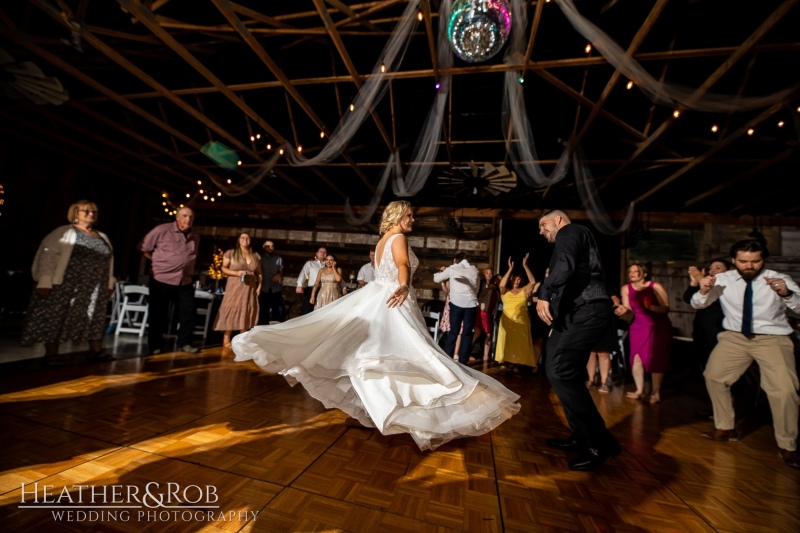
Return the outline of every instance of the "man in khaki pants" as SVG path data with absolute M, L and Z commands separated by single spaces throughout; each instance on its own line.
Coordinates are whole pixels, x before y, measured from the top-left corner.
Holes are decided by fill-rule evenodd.
M 693 295 L 691 303 L 694 308 L 703 309 L 719 299 L 724 313 L 723 330 L 718 337 L 718 344 L 711 353 L 704 375 L 714 411 L 715 431 L 702 434 L 706 438 L 717 441 L 737 441 L 734 411 L 730 388 L 755 360 L 760 367 L 762 387 L 767 394 L 772 414 L 775 436 L 783 460 L 789 466 L 800 467 L 796 446 L 798 431 L 798 378 L 795 366 L 793 343 L 790 338 L 792 330 L 788 323 L 785 312 L 787 307 L 796 312 L 800 311 L 800 287 L 787 275 L 764 268 L 768 253 L 764 244 L 757 239 L 738 241 L 730 250 L 735 269 L 705 278 L 701 281 L 699 291 Z

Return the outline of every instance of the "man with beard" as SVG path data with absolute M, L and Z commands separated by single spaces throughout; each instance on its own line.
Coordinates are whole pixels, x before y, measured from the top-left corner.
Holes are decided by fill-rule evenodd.
M 606 291 L 598 248 L 590 231 L 585 227 L 573 224 L 563 211 L 555 210 L 542 215 L 539 222 L 540 234 L 555 245 L 549 267 L 549 274 L 543 281 L 538 294 L 537 311 L 539 318 L 552 328 L 546 347 L 545 368 L 547 377 L 562 405 L 568 422 L 573 432 L 568 439 L 547 438 L 547 446 L 569 451 L 578 451 L 581 455 L 569 463 L 570 469 L 588 471 L 601 466 L 608 458 L 620 454 L 621 448 L 618 441 L 608 430 L 585 384 L 586 368 L 590 353 L 610 328 L 613 318 L 611 300 Z
M 765 268 L 765 261 L 768 255 L 765 245 L 759 240 L 752 239 L 736 242 L 729 252 L 735 269 L 705 278 L 700 282 L 700 288 L 690 302 L 695 309 L 702 309 L 719 300 L 724 314 L 723 330 L 718 336 L 718 343 L 710 355 L 704 374 L 708 391 L 713 403 L 715 430 L 702 434 L 706 438 L 717 441 L 736 441 L 735 416 L 730 388 L 755 360 L 760 367 L 763 388 L 767 395 L 772 413 L 775 436 L 781 457 L 788 466 L 800 467 L 796 446 L 798 431 L 798 379 L 795 364 L 793 344 L 790 338 L 792 331 L 785 313 L 787 307 L 795 312 L 800 311 L 800 287 L 787 275 Z

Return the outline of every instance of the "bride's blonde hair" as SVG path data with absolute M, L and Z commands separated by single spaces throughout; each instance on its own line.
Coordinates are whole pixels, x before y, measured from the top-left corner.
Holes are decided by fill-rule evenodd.
M 379 231 L 379 235 L 383 235 L 393 227 L 402 217 L 407 209 L 411 207 L 410 201 L 394 201 L 387 205 L 387 206 L 383 212 Z

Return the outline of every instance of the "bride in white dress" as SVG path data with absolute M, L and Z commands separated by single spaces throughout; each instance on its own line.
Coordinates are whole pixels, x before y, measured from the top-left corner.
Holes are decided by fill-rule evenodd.
M 413 229 L 413 211 L 407 201 L 389 203 L 383 214 L 380 228 L 381 238 L 376 248 L 376 269 L 374 282 L 311 313 L 280 324 L 256 327 L 235 337 L 232 343 L 236 361 L 252 360 L 265 371 L 283 375 L 292 386 L 300 382 L 308 393 L 329 408 L 338 408 L 368 427 L 375 427 L 384 435 L 409 433 L 421 450 L 432 450 L 455 438 L 480 435 L 490 431 L 519 411 L 518 395 L 487 375 L 460 364 L 447 356 L 434 342 L 425 325 L 410 283 L 419 262 L 404 236 Z

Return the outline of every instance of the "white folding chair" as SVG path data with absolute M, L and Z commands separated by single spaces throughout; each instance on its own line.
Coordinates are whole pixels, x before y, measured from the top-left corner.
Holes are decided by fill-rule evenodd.
M 202 319 L 195 322 L 193 334 L 202 336 L 204 340 L 206 339 L 210 323 L 214 298 L 213 294 L 209 292 L 199 290 L 195 290 L 195 299 L 200 299 L 205 301 L 200 305 L 196 305 L 196 314 L 200 316 Z
M 433 334 L 434 343 L 438 342 L 439 325 L 440 321 L 440 313 L 426 311 L 421 313 L 425 321 L 427 329 Z
M 115 284 L 111 300 L 111 313 L 109 321 L 109 324 L 115 327 L 119 319 L 124 299 L 123 288 L 126 283 L 117 281 Z
M 137 333 L 139 337 L 143 337 L 147 324 L 149 309 L 149 305 L 147 301 L 149 294 L 149 288 L 145 286 L 133 285 L 128 285 L 123 288 L 124 296 L 115 331 L 115 337 L 122 333 Z

